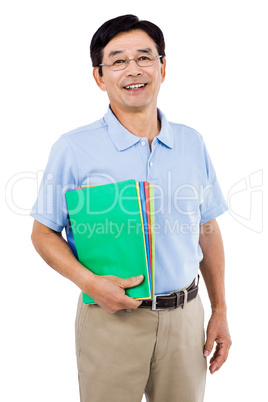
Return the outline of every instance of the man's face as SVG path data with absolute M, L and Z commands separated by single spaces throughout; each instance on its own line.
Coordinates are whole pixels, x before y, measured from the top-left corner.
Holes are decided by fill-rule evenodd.
M 106 66 L 102 67 L 103 73 L 102 78 L 98 72 L 98 66 L 94 70 L 94 77 L 98 85 L 102 90 L 107 91 L 112 110 L 116 113 L 117 111 L 126 112 L 141 112 L 151 107 L 156 109 L 157 103 L 157 98 L 160 87 L 165 77 L 165 58 L 163 65 L 158 58 L 153 66 L 145 67 L 141 67 L 137 65 L 135 61 L 131 60 L 124 70 L 116 71 L 112 71 Z M 153 40 L 144 32 L 140 30 L 136 30 L 128 33 L 123 33 L 112 39 L 105 47 L 103 53 L 103 63 L 107 63 L 116 52 L 117 58 L 123 57 L 131 59 L 142 53 L 149 50 L 156 56 L 158 56 L 157 48 Z M 132 85 L 138 84 L 145 85 L 138 88 L 128 88 Z

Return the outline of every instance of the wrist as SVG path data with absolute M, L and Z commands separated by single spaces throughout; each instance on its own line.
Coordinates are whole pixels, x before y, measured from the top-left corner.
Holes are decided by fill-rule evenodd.
M 213 306 L 213 305 L 211 306 L 212 312 L 212 314 L 227 315 L 227 308 L 226 303 L 224 303 L 222 304 Z
M 93 293 L 98 289 L 98 285 L 99 281 L 98 282 L 99 276 L 95 274 L 88 270 L 87 271 L 85 275 L 84 289 L 86 289 L 82 291 L 90 295 L 93 291 Z
M 95 279 L 96 275 L 94 274 L 89 270 L 81 264 L 78 262 L 77 266 L 73 270 L 73 276 L 74 277 L 70 278 L 80 289 L 83 293 L 88 294 L 91 292 L 91 289 L 94 288 Z

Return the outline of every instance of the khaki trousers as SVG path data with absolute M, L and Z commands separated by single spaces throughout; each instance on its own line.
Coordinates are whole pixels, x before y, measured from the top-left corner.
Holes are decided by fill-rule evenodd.
M 147 402 L 203 402 L 206 374 L 206 360 L 203 356 L 204 336 L 204 315 L 201 301 L 198 295 L 197 298 L 190 302 L 183 308 L 161 311 L 153 311 L 147 308 L 134 310 L 122 310 L 112 314 L 105 313 L 98 305 L 84 305 L 80 296 L 78 306 L 76 324 L 76 345 L 80 394 L 81 402 L 140 402 L 145 393 Z

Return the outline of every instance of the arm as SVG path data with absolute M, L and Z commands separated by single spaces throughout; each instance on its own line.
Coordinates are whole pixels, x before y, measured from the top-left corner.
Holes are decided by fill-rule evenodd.
M 228 327 L 226 314 L 227 312 L 225 297 L 225 291 L 224 276 L 225 268 L 223 244 L 219 227 L 215 219 L 203 224 L 200 228 L 200 234 L 199 243 L 203 253 L 203 259 L 200 264 L 200 269 L 206 285 L 211 304 L 212 313 L 207 330 L 207 338 L 204 350 L 204 356 L 208 356 L 211 352 L 215 341 L 217 345 L 214 354 L 210 361 L 210 365 L 209 369 L 212 374 L 219 369 L 226 360 L 228 356 L 229 349 L 231 345 L 231 340 Z
M 73 282 L 85 293 L 90 295 L 106 312 L 113 313 L 121 309 L 136 309 L 142 303 L 125 295 L 125 288 L 133 287 L 142 282 L 144 276 L 124 279 L 113 276 L 99 276 L 94 274 L 82 265 L 74 256 L 69 246 L 60 233 L 49 228 L 35 220 L 32 233 L 32 241 L 35 248 L 42 258 L 56 271 Z

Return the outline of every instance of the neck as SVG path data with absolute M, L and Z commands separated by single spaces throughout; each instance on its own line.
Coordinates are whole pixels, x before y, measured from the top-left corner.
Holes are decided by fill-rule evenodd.
M 150 146 L 153 140 L 159 133 L 161 129 L 161 124 L 157 117 L 157 107 L 151 110 L 147 110 L 137 111 L 133 112 L 133 110 L 129 111 L 122 111 L 118 108 L 114 108 L 111 104 L 111 108 L 113 112 L 122 125 L 130 132 L 135 135 L 139 137 L 147 137 Z

